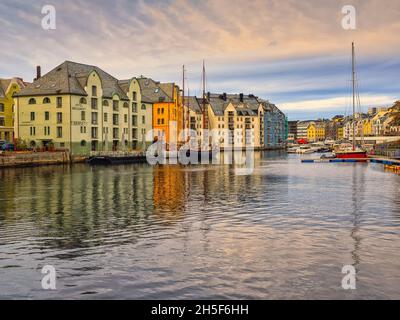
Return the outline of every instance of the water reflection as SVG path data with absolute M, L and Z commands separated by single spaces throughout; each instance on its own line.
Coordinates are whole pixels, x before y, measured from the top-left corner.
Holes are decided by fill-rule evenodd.
M 399 197 L 400 177 L 386 173 L 379 167 L 356 164 L 301 164 L 298 157 L 278 152 L 260 152 L 256 155 L 254 172 L 247 176 L 235 175 L 236 165 L 156 166 L 139 165 L 107 167 L 88 167 L 84 165 L 1 170 L 0 201 L 0 279 L 11 279 L 6 283 L 0 280 L 0 297 L 48 298 L 48 294 L 40 289 L 40 267 L 45 264 L 54 264 L 59 272 L 59 289 L 56 297 L 77 298 L 88 295 L 95 298 L 344 298 L 366 297 L 400 298 L 398 271 L 400 267 L 400 232 Z M 341 267 L 352 263 L 360 274 L 357 292 L 351 294 L 341 291 Z

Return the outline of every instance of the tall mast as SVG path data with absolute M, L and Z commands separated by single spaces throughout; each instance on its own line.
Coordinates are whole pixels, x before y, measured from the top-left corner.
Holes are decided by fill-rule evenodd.
M 207 129 L 206 110 L 206 83 L 205 66 L 205 62 L 203 59 L 202 81 L 203 89 L 202 95 L 203 95 L 202 99 L 202 103 L 203 121 L 203 130 L 206 129 Z
M 186 129 L 185 128 L 185 67 L 183 64 L 182 71 L 183 71 L 182 74 L 182 118 L 183 126 L 182 130 Z
M 352 42 L 352 77 L 353 97 L 353 151 L 355 150 L 356 146 L 356 136 L 355 138 L 356 132 L 356 120 L 355 113 L 356 115 L 355 98 L 355 88 L 356 90 L 355 83 L 356 79 L 355 78 L 355 53 L 354 42 Z

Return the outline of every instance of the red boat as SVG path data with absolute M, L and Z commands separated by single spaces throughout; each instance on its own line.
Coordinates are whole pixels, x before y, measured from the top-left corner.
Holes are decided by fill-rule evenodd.
M 367 157 L 367 152 L 362 150 L 353 150 L 355 151 L 350 150 L 348 151 L 339 151 L 335 153 L 337 158 L 340 159 L 366 159 Z

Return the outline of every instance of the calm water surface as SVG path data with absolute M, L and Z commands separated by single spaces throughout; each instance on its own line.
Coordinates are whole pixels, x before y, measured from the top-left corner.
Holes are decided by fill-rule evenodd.
M 354 164 L 301 164 L 298 157 L 279 153 L 258 153 L 254 175 L 238 177 L 230 165 L 152 167 L 145 165 L 136 165 L 92 168 L 85 165 L 0 170 L 0 298 L 21 298 L 170 299 L 202 298 L 217 299 L 243 298 L 266 299 L 319 299 L 400 298 L 400 176 L 385 172 L 380 165 Z M 57 269 L 57 291 L 41 290 L 41 267 L 52 264 Z M 343 265 L 354 265 L 358 271 L 356 291 L 348 292 L 341 288 Z

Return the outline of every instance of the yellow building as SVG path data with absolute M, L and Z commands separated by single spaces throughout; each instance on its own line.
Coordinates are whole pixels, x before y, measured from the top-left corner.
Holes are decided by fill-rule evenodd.
M 184 126 L 182 98 L 181 97 L 179 87 L 173 83 L 163 83 L 157 82 L 149 78 L 139 78 L 138 80 L 140 85 L 142 98 L 147 102 L 152 104 L 152 125 L 154 137 L 160 140 L 162 139 L 167 143 L 178 143 L 178 138 Z M 179 138 L 179 142 L 183 141 Z
M 213 143 L 218 142 L 220 147 L 224 147 L 243 148 L 251 145 L 255 148 L 259 148 L 263 147 L 264 137 L 264 106 L 254 95 L 232 94 L 223 93 L 222 95 L 216 94 L 207 94 L 208 106 L 208 112 L 209 128 L 211 132 Z
M 342 125 L 338 127 L 337 130 L 337 140 L 342 140 L 344 137 L 344 128 Z
M 185 116 L 184 114 L 185 124 L 185 128 L 189 128 L 192 131 L 196 133 L 196 138 L 198 146 L 202 143 L 203 139 L 203 116 L 201 103 L 203 99 L 192 96 L 188 96 L 190 97 L 185 97 L 184 108 Z M 188 137 L 188 135 L 185 136 Z
M 363 135 L 366 136 L 371 136 L 373 135 L 373 131 L 372 120 L 371 118 L 367 118 L 363 120 Z
M 319 123 L 311 122 L 307 129 L 307 137 L 308 141 L 312 142 L 323 141 L 325 140 L 325 124 L 323 123 Z
M 68 149 L 72 154 L 87 154 L 91 151 L 107 151 L 130 148 L 132 142 L 131 133 L 131 125 L 129 121 L 131 114 L 129 106 L 130 99 L 120 87 L 117 79 L 113 77 L 98 67 L 66 61 L 49 72 L 42 77 L 38 74 L 37 79 L 15 95 L 14 102 L 16 107 L 15 120 L 16 137 L 25 141 L 30 147 L 45 148 L 51 147 Z
M 26 86 L 22 79 L 18 78 L 13 78 L 11 79 L 0 79 L 0 141 L 13 142 L 14 140 L 14 101 L 13 96 Z

